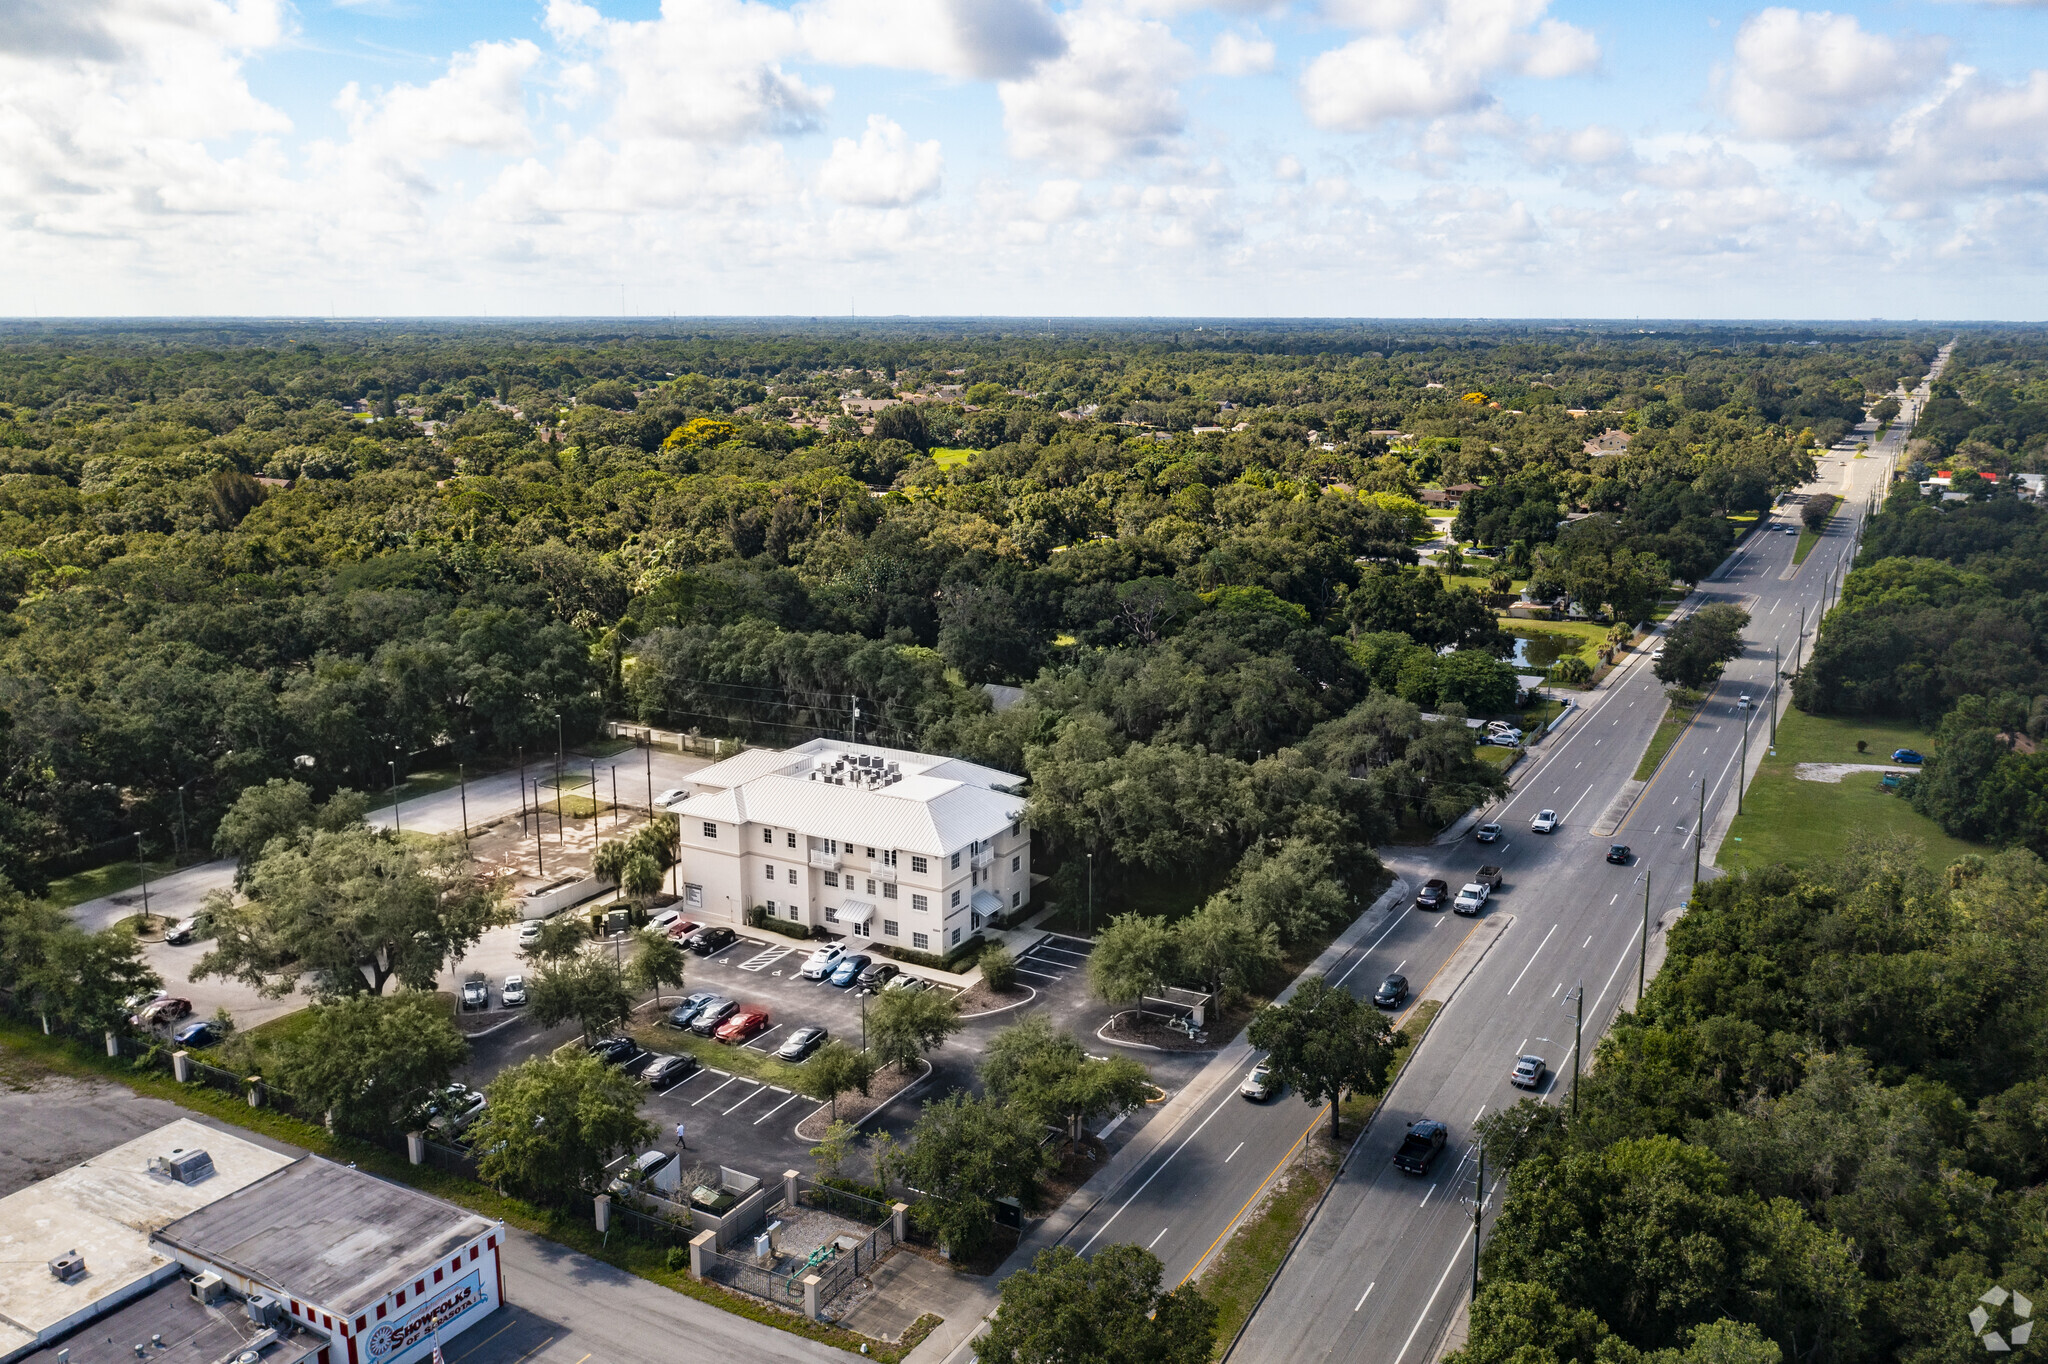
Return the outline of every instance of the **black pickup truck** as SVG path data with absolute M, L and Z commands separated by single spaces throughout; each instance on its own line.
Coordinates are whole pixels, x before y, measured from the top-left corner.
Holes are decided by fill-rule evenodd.
M 1440 1122 L 1425 1119 L 1411 1125 L 1400 1147 L 1393 1157 L 1393 1164 L 1405 1173 L 1418 1176 L 1426 1175 L 1435 1157 L 1446 1146 L 1448 1134 L 1446 1126 Z

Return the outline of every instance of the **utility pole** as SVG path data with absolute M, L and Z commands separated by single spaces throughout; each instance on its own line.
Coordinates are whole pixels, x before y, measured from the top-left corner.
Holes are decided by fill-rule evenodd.
M 1572 1116 L 1575 1120 L 1578 1114 L 1580 1073 L 1582 1068 L 1581 1054 L 1584 1016 L 1584 1003 L 1583 980 L 1581 980 L 1576 991 L 1575 1034 L 1573 1054 Z
M 1769 698 L 1771 747 L 1775 749 L 1776 713 L 1775 691 L 1781 680 L 1778 645 L 1774 642 L 1773 647 L 1773 677 L 1771 694 Z
M 136 833 L 138 870 L 141 878 L 143 909 L 143 922 L 146 927 L 151 917 L 149 903 L 149 887 L 146 863 L 143 856 L 143 834 L 139 829 Z
M 1646 986 L 1647 945 L 1650 929 L 1651 874 L 1646 870 L 1644 879 L 1645 885 L 1641 950 L 1639 958 L 1639 974 L 1637 1004 L 1638 1011 L 1640 1010 Z
M 1741 732 L 1741 762 L 1738 768 L 1737 781 L 1737 814 L 1742 814 L 1747 762 L 1747 734 L 1751 722 L 1746 715 Z
M 468 839 L 468 822 L 466 804 L 466 771 L 464 765 L 458 763 L 458 777 L 463 827 L 462 833 L 466 847 Z
M 621 818 L 618 799 L 617 778 L 617 764 L 612 764 L 611 769 L 612 801 L 614 809 L 614 827 L 617 828 Z
M 1479 1288 L 1480 1256 L 1480 1244 L 1485 1193 L 1484 1170 L 1484 1148 L 1482 1142 L 1478 1147 L 1475 1179 L 1473 1240 L 1474 1244 L 1472 1267 L 1472 1291 L 1475 1301 Z
M 542 828 L 539 812 L 538 778 L 535 782 L 534 800 L 535 806 L 534 836 L 536 844 L 537 873 L 540 877 L 545 878 L 544 853 L 542 842 Z
M 526 833 L 528 814 L 526 797 L 527 789 L 527 784 L 523 745 L 518 748 L 521 798 L 521 808 L 522 834 Z
M 1703 842 L 1706 790 L 1707 782 L 1703 776 L 1700 786 L 1699 814 L 1695 832 L 1695 852 L 1692 883 L 1695 888 L 1699 879 L 1701 852 Z
M 647 799 L 647 810 L 649 818 L 653 818 L 653 796 L 651 772 L 651 726 L 643 740 L 643 751 L 646 764 Z
M 177 788 L 179 814 L 180 846 L 180 859 L 184 856 L 189 848 L 189 832 L 186 821 L 184 795 L 187 783 L 183 783 Z
M 595 762 L 593 758 L 590 762 L 590 796 L 593 806 L 592 819 L 593 831 L 593 842 L 595 842 L 597 828 L 596 769 Z
M 1087 878 L 1088 934 L 1092 939 L 1092 851 L 1087 856 Z
M 561 713 L 557 710 L 555 717 L 557 721 L 558 737 L 557 763 L 555 773 L 555 784 L 557 795 L 558 833 L 561 826 L 561 795 L 564 757 L 563 724 Z
M 394 834 L 402 832 L 400 825 L 399 804 L 396 771 L 396 762 L 393 760 L 388 763 L 392 773 L 391 791 L 393 799 L 393 810 Z

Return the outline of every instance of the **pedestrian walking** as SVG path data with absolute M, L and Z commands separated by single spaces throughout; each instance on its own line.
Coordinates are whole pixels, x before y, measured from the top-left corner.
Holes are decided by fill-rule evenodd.
M 675 1128 L 675 1135 L 677 1143 L 679 1149 L 687 1149 L 686 1132 L 686 1122 L 679 1121 Z

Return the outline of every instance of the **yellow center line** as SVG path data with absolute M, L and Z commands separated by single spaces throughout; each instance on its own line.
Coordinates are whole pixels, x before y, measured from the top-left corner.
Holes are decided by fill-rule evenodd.
M 1475 921 L 1472 927 L 1452 952 L 1447 955 L 1436 971 L 1422 989 L 1415 994 L 1415 1002 L 1397 1018 L 1395 1025 L 1397 1029 L 1405 1024 L 1419 1006 L 1423 1002 L 1428 991 L 1459 952 L 1481 925 L 1480 921 Z
M 1184 1284 L 1191 1280 L 1225 1237 L 1233 1230 L 1255 1200 L 1260 1197 L 1280 1171 L 1329 1111 L 1330 1105 L 1326 1102 L 1293 1144 L 1216 1237 L 1179 1283 Z

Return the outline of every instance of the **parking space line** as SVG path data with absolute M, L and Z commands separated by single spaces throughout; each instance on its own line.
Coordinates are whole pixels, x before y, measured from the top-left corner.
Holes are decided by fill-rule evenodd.
M 1031 970 L 1020 965 L 1016 968 L 1020 974 L 1028 974 L 1049 981 L 1056 981 L 1063 978 L 1063 974 L 1050 974 Z
M 739 1078 L 738 1076 L 728 1076 L 726 1080 L 718 1086 L 692 1102 L 692 1106 L 699 1105 Z
M 730 1108 L 724 1111 L 724 1115 L 729 1115 L 756 1097 L 768 1087 L 764 1085 L 758 1085 L 756 1090 L 748 1094 Z
M 764 1041 L 774 1032 L 787 1025 L 774 1025 L 766 1031 L 758 1035 L 758 1037 L 743 1044 L 743 1046 L 751 1049 L 756 1047 L 758 1042 Z
M 754 1120 L 754 1125 L 758 1125 L 770 1118 L 801 1096 L 791 1092 L 784 1100 L 761 1117 Z
M 1032 953 L 1043 952 L 1055 952 L 1085 960 L 1089 954 L 1085 952 L 1077 952 L 1070 949 L 1057 947 L 1045 943 L 1041 943 L 1031 949 Z

